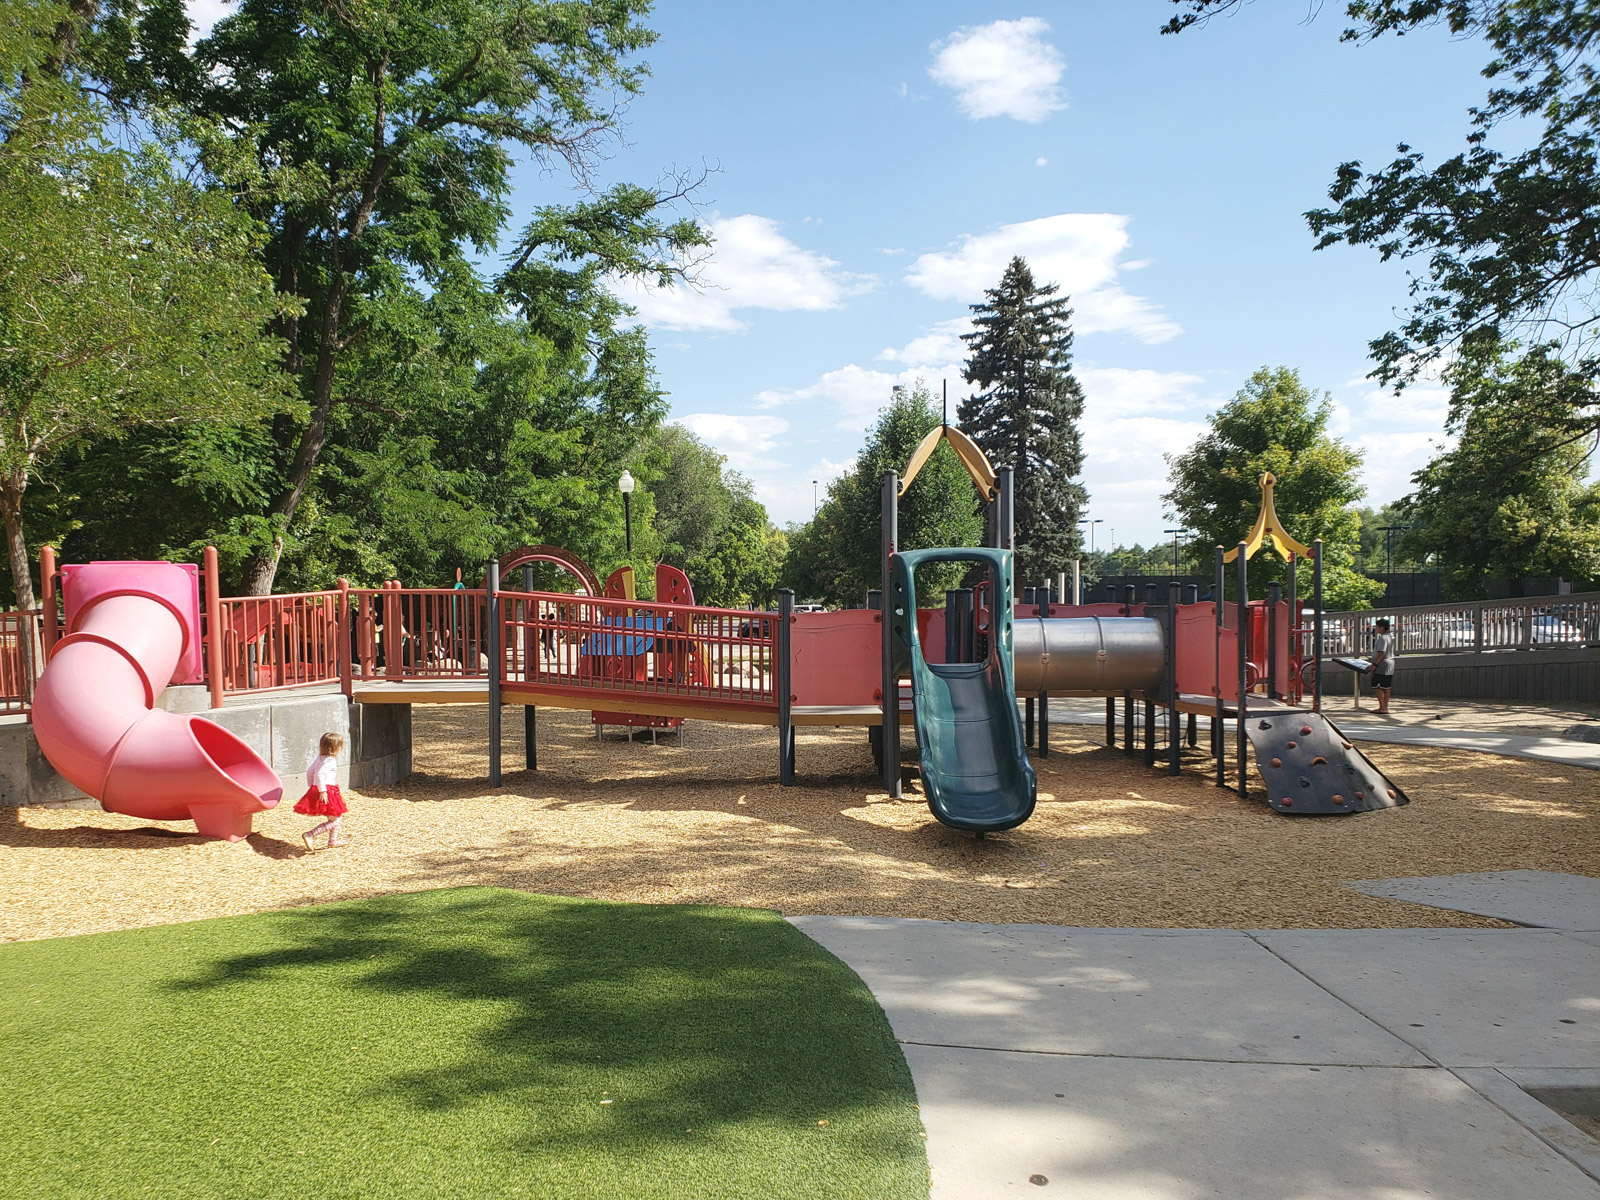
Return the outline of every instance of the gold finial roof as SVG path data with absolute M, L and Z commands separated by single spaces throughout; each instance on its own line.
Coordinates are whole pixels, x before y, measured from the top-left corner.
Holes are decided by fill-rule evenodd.
M 1261 508 L 1255 523 L 1245 542 L 1245 556 L 1247 560 L 1253 557 L 1268 539 L 1277 551 L 1287 559 L 1291 554 L 1307 558 L 1311 557 L 1311 550 L 1288 534 L 1275 511 L 1274 490 L 1277 479 L 1268 471 L 1261 476 L 1260 485 L 1262 495 Z M 1232 562 L 1237 558 L 1239 551 L 1237 546 L 1224 554 L 1224 562 Z

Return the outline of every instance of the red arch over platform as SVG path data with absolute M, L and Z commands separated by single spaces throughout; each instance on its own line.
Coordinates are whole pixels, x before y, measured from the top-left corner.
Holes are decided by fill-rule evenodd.
M 521 566 L 535 562 L 551 563 L 565 569 L 579 581 L 588 596 L 599 597 L 604 593 L 597 577 L 589 566 L 577 556 L 563 548 L 551 545 L 536 545 L 523 547 L 506 553 L 498 559 L 501 580 L 505 580 L 509 572 Z

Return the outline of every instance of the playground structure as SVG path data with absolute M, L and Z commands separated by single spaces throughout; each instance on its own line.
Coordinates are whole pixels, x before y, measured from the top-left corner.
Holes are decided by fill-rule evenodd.
M 1277 522 L 1268 475 L 1256 529 L 1230 553 L 1217 548 L 1216 600 L 1180 596 L 1095 604 L 1014 603 L 1011 470 L 995 470 L 961 430 L 941 425 L 917 449 L 903 479 L 891 471 L 883 479 L 883 591 L 863 609 L 799 613 L 785 591 L 774 614 L 696 605 L 689 581 L 673 567 L 658 567 L 654 601 L 634 599 L 631 568 L 613 574 L 604 590 L 589 567 L 557 546 L 524 547 L 489 563 L 482 588 L 351 588 L 256 598 L 221 598 L 214 550 L 202 564 L 98 563 L 57 568 L 52 550 L 42 552 L 43 646 L 48 661 L 32 700 L 38 745 L 61 774 L 109 810 L 157 820 L 193 819 L 202 834 L 238 839 L 281 794 L 276 776 L 248 745 L 202 718 L 155 711 L 157 694 L 169 683 L 206 683 L 214 709 L 233 696 L 336 688 L 358 704 L 488 703 L 490 785 L 501 783 L 503 706 L 525 707 L 527 767 L 536 768 L 538 707 L 590 710 L 592 722 L 663 728 L 693 719 L 778 727 L 780 783 L 793 784 L 798 727 L 864 726 L 891 796 L 903 795 L 900 725 L 910 718 L 930 810 L 943 824 L 980 835 L 1016 827 L 1032 814 L 1037 790 L 1028 747 L 1048 756 L 1051 696 L 1105 696 L 1108 744 L 1116 744 L 1116 700 L 1123 702 L 1123 747 L 1131 753 L 1140 705 L 1146 764 L 1155 764 L 1157 726 L 1164 726 L 1167 768 L 1179 773 L 1184 742 L 1196 746 L 1196 717 L 1209 717 L 1217 786 L 1229 786 L 1224 722 L 1235 721 L 1234 787 L 1248 795 L 1248 744 L 1253 744 L 1273 810 L 1294 815 L 1364 812 L 1407 800 L 1321 713 L 1321 545 L 1301 546 Z M 898 500 L 942 438 L 957 452 L 985 503 L 986 547 L 899 550 Z M 918 568 L 944 562 L 972 562 L 966 586 L 948 590 L 943 609 L 917 606 Z M 1248 560 L 1268 543 L 1288 559 L 1287 598 L 1274 584 L 1265 600 L 1248 600 Z M 578 592 L 535 591 L 532 567 L 554 564 L 575 578 Z M 1296 594 L 1297 563 L 1312 563 L 1314 609 L 1308 626 Z M 1236 564 L 1236 599 L 1223 603 L 1227 561 Z M 504 586 L 520 571 L 521 591 Z

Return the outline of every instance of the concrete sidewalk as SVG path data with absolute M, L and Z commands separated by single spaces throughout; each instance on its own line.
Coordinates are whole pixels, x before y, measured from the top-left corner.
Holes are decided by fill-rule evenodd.
M 1524 709 L 1488 703 L 1416 701 L 1407 710 L 1380 717 L 1372 708 L 1356 710 L 1330 697 L 1324 708 L 1323 715 L 1352 740 L 1486 752 L 1600 771 L 1600 743 L 1581 741 L 1560 736 L 1562 723 L 1591 720 L 1578 711 Z M 1051 700 L 1051 723 L 1104 727 L 1104 703 L 1103 699 L 1057 698 Z
M 1039 1194 L 1087 1200 L 1424 1200 L 1597 1200 L 1600 1196 L 1600 1145 L 1523 1089 L 1600 1087 L 1600 937 L 1593 932 L 1532 929 L 1313 931 L 1127 930 L 810 916 L 791 921 L 854 968 L 875 992 L 902 1044 L 919 1092 L 936 1200 Z

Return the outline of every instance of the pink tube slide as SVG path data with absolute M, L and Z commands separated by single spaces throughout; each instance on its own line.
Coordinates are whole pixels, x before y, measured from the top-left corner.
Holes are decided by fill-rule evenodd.
M 160 562 L 115 563 L 103 562 L 62 568 L 67 627 L 35 689 L 33 727 L 41 751 L 60 774 L 110 811 L 152 820 L 193 820 L 199 834 L 236 841 L 250 834 L 254 814 L 277 806 L 283 791 L 277 775 L 245 742 L 210 720 L 155 709 L 156 696 L 170 683 L 196 678 L 200 660 L 200 621 L 197 577 L 193 566 Z

